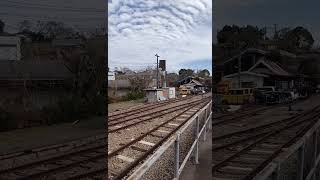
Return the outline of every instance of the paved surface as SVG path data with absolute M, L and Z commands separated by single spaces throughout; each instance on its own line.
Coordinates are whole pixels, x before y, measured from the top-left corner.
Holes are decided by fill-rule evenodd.
M 67 142 L 76 139 L 92 136 L 106 132 L 105 127 L 105 117 L 96 117 L 91 119 L 83 120 L 75 124 L 69 123 L 64 123 L 56 125 L 29 128 L 16 130 L 5 132 L 0 133 L 0 154 L 10 153 L 23 150 L 42 146 Z
M 190 161 L 189 160 L 185 167 L 180 177 L 180 180 L 212 180 L 212 169 L 211 171 L 212 163 L 212 141 L 211 136 L 212 138 L 212 133 L 210 132 L 211 133 L 207 133 L 207 138 L 206 142 L 200 141 L 200 145 L 199 152 L 200 152 L 199 156 L 199 160 L 200 164 L 196 165 L 192 164 L 194 163 Z

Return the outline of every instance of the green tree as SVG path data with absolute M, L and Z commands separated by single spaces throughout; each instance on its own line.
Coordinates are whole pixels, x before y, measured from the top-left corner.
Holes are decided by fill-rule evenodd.
M 60 35 L 61 35 L 69 37 L 76 36 L 77 33 L 72 28 L 65 26 L 65 24 L 61 22 L 51 21 L 38 21 L 36 29 L 37 33 L 39 33 L 46 37 L 46 38 L 51 40 Z
M 285 33 L 283 38 L 285 42 L 289 49 L 290 50 L 303 49 L 307 50 L 309 49 L 313 46 L 314 40 L 312 35 L 307 29 L 300 26 L 299 26 Z
M 19 25 L 19 31 L 21 32 L 25 32 L 23 31 L 27 32 L 31 32 L 32 23 L 28 20 L 24 20 L 20 22 Z
M 190 69 L 180 69 L 179 72 L 179 78 L 183 78 L 194 75 L 194 70 Z
M 200 70 L 198 74 L 199 77 L 203 77 L 203 78 L 211 76 L 210 75 L 210 74 L 209 70 L 205 69 L 204 70 Z
M 222 30 L 221 30 L 217 33 L 217 37 L 218 43 L 222 44 L 223 43 L 232 44 L 233 48 L 239 48 L 252 47 L 258 44 L 260 40 L 262 40 L 265 34 L 265 29 L 260 29 L 256 27 L 249 25 L 242 27 L 240 27 L 236 25 L 232 25 L 232 26 L 228 25 L 224 26 Z

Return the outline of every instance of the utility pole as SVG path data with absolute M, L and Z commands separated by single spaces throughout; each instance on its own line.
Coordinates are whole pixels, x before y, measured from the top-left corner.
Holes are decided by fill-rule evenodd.
M 238 59 L 238 88 L 241 88 L 241 61 L 242 53 L 241 53 Z
M 277 24 L 274 24 L 274 39 L 278 38 L 277 29 Z
M 156 69 L 157 75 L 156 79 L 157 89 L 159 88 L 159 78 L 158 65 L 158 58 L 161 57 L 157 54 L 155 55 L 157 58 L 157 62 Z

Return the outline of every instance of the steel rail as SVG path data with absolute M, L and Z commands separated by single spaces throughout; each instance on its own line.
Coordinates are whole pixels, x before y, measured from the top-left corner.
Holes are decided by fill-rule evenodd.
M 158 142 L 144 153 L 138 158 L 134 160 L 131 164 L 126 167 L 125 168 L 125 169 L 113 179 L 118 180 L 124 177 L 125 176 L 135 167 L 142 161 L 150 155 L 155 150 L 169 138 L 171 137 L 171 135 L 178 131 L 188 120 L 194 116 L 197 112 L 194 112 L 190 117 L 183 122 L 173 130 L 166 135 Z M 200 108 L 200 109 L 204 107 L 210 101 L 206 101 Z M 153 129 L 154 131 L 157 129 Z M 109 155 L 108 158 L 109 160 Z
M 182 112 L 181 112 L 173 117 L 162 123 L 153 128 L 142 135 L 127 143 L 126 145 L 119 148 L 109 153 L 108 154 L 108 159 L 114 156 L 121 151 L 130 146 L 139 141 L 145 137 L 149 135 L 165 125 L 173 121 L 193 108 L 195 107 L 193 106 L 186 109 Z M 204 101 L 206 102 L 201 102 L 195 106 L 203 104 L 201 103 L 206 103 L 210 101 Z
M 222 167 L 226 164 L 242 154 L 248 151 L 259 144 L 260 143 L 267 140 L 267 139 L 275 136 L 281 133 L 285 130 L 287 130 L 291 128 L 296 127 L 302 124 L 302 123 L 306 123 L 306 121 L 302 122 L 300 121 L 286 126 L 268 133 L 262 137 L 257 139 L 257 140 L 252 143 L 251 143 L 235 153 L 224 160 L 220 162 L 217 164 L 215 164 L 212 168 L 213 173 Z M 314 119 L 312 118 L 308 119 L 310 120 Z M 311 123 L 313 123 L 312 121 Z M 295 135 L 294 137 L 296 137 Z
M 252 180 L 255 176 L 256 175 L 265 167 L 276 157 L 282 152 L 282 149 L 288 147 L 297 141 L 297 139 L 304 135 L 318 120 L 314 120 L 307 125 L 298 133 L 283 145 L 276 150 L 269 158 L 264 161 L 257 167 L 247 175 L 242 179 L 244 180 Z
M 235 116 L 230 115 L 231 117 L 230 119 L 226 119 L 219 121 L 215 122 L 215 121 L 211 124 L 214 126 L 215 126 L 223 124 L 227 124 L 233 122 L 237 120 L 239 120 L 239 118 L 249 117 L 255 115 L 256 113 L 268 110 L 275 108 L 276 107 L 265 107 L 255 110 L 251 111 Z
M 0 176 L 3 174 L 12 172 L 13 171 L 20 170 L 18 169 L 23 169 L 27 168 L 31 166 L 35 166 L 50 162 L 51 161 L 59 160 L 65 158 L 66 158 L 69 156 L 79 155 L 80 154 L 94 151 L 95 150 L 103 148 L 106 149 L 107 145 L 108 144 L 101 144 L 103 145 L 99 145 L 84 149 L 75 151 L 73 152 L 63 153 L 65 154 L 55 156 L 42 159 L 28 163 L 5 169 L 0 170 Z
M 180 99 L 178 99 L 166 101 L 159 103 L 155 103 L 151 105 L 141 108 L 141 107 L 129 110 L 130 111 L 126 111 L 111 115 L 108 115 L 108 121 L 111 122 L 124 117 L 124 116 L 133 115 L 140 113 L 144 111 L 148 110 L 165 106 L 171 104 L 185 101 L 189 99 L 193 98 L 195 97 L 191 96 L 186 98 Z M 116 116 L 120 116 L 121 117 L 112 118 Z
M 151 120 L 162 116 L 165 115 L 175 112 L 179 110 L 182 110 L 191 106 L 193 106 L 193 105 L 198 103 L 199 101 L 200 103 L 204 100 L 200 100 L 196 102 L 189 103 L 185 105 L 178 107 L 178 109 L 175 109 L 171 110 L 168 112 L 160 114 L 156 114 L 153 116 L 146 119 L 141 120 L 134 122 L 133 122 L 130 124 L 126 125 L 113 129 L 108 129 L 108 134 L 111 133 L 117 132 L 117 131 L 125 129 L 129 127 L 131 127 L 144 122 L 149 121 Z
M 236 135 L 240 135 L 245 133 L 252 132 L 276 125 L 278 125 L 280 123 L 286 123 L 292 121 L 296 119 L 304 116 L 311 112 L 318 111 L 320 110 L 320 105 L 313 108 L 312 109 L 288 118 L 279 120 L 269 123 L 264 124 L 262 125 L 247 129 L 231 133 L 219 136 L 213 137 L 212 140 L 214 141 L 223 139 L 231 137 Z
M 134 119 L 141 118 L 147 116 L 152 115 L 156 113 L 167 111 L 169 109 L 175 108 L 183 106 L 183 105 L 175 105 L 177 106 L 169 107 L 168 107 L 164 109 L 158 110 L 144 114 L 143 114 L 136 116 L 126 119 L 120 120 L 121 121 L 112 122 L 114 121 L 108 122 L 108 127 L 118 125 L 116 124 L 121 124 L 121 123 L 129 121 Z M 198 100 L 195 100 L 185 104 L 184 105 L 191 104 L 195 102 L 198 102 L 202 100 L 202 99 Z
M 103 134 L 104 135 L 105 135 L 104 137 L 100 137 L 96 139 L 93 140 L 93 142 L 91 142 L 75 146 L 74 144 L 78 143 L 78 141 L 82 141 L 82 140 L 91 138 L 97 136 L 89 136 L 89 137 L 73 139 L 72 141 L 65 143 L 57 143 L 44 146 L 40 146 L 32 148 L 33 149 L 28 149 L 21 151 L 14 152 L 0 155 L 0 161 L 10 159 L 32 154 L 36 154 L 42 152 L 51 150 L 56 149 L 62 148 L 70 146 L 80 148 L 78 147 L 88 146 L 88 145 L 97 143 L 97 141 L 102 141 L 103 139 L 107 139 L 107 135 Z

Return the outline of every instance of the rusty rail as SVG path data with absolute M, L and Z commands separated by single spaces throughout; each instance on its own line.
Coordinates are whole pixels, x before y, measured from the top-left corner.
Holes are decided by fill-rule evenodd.
M 205 140 L 206 129 L 211 128 L 210 124 L 212 117 L 212 113 L 211 109 L 212 105 L 212 101 L 211 101 L 201 108 L 201 110 L 196 113 L 185 123 L 179 129 L 179 130 L 174 133 L 174 135 L 167 139 L 166 142 L 161 145 L 143 164 L 128 177 L 128 180 L 133 180 L 140 179 L 148 170 L 161 156 L 166 150 L 174 144 L 175 152 L 175 167 L 174 165 L 175 173 L 175 177 L 173 178 L 178 178 L 182 171 L 187 161 L 190 157 L 193 152 L 194 154 L 196 164 L 197 162 L 199 141 L 201 134 Z M 179 151 L 180 137 L 181 133 L 185 131 L 188 127 L 195 123 L 196 128 L 195 139 L 187 155 L 181 164 L 180 163 Z M 199 115 L 205 111 L 205 122 L 200 131 L 199 122 Z

